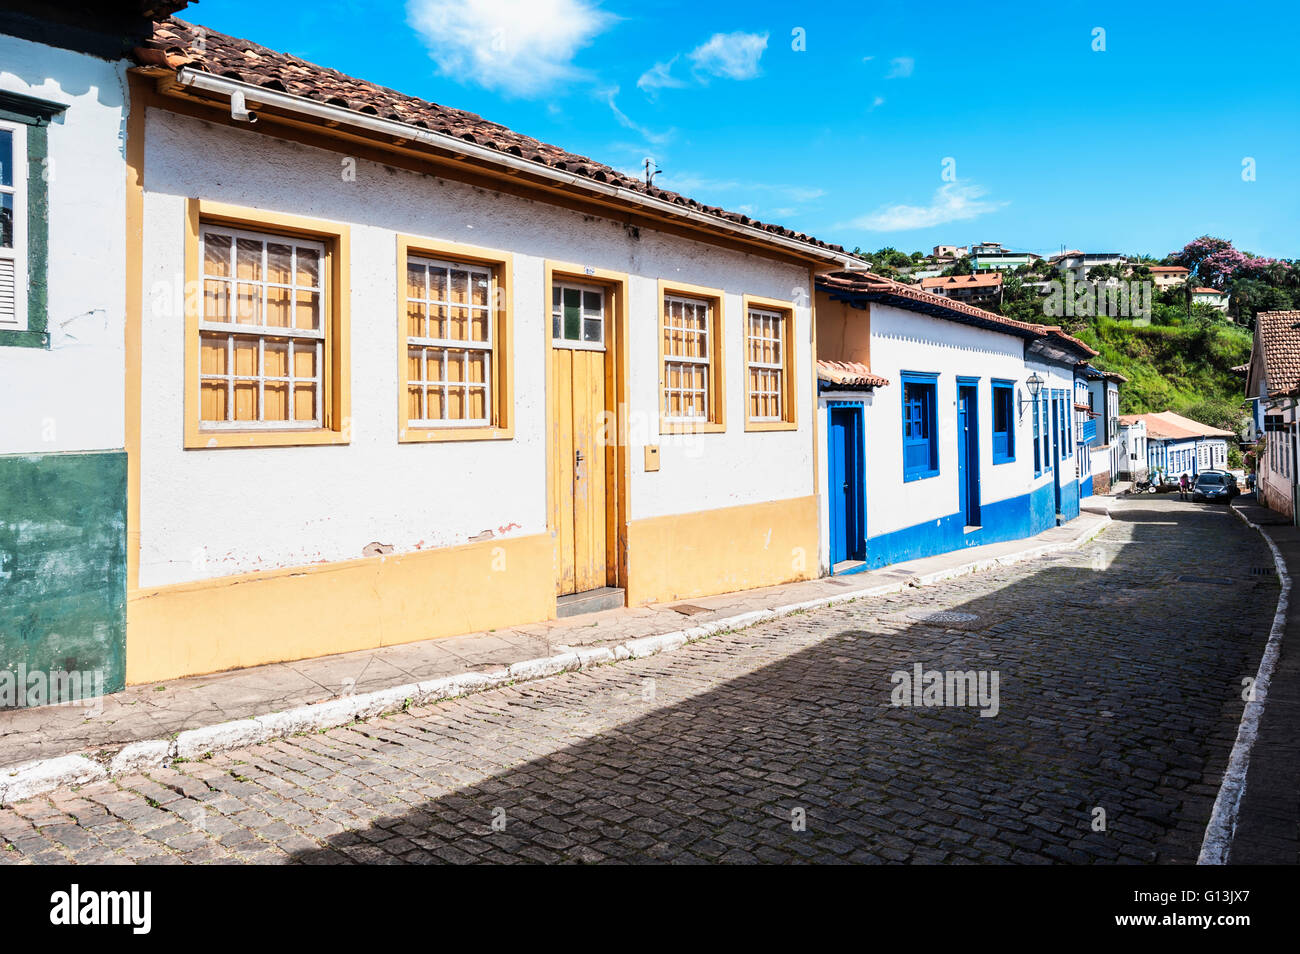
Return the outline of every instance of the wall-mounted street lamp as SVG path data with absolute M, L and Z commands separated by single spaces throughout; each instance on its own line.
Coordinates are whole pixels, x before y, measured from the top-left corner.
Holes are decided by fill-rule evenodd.
M 1024 409 L 1027 404 L 1033 404 L 1037 399 L 1041 391 L 1044 380 L 1035 372 L 1031 372 L 1031 375 L 1026 379 L 1025 383 L 1030 395 L 1029 399 L 1024 398 L 1022 394 L 1020 398 L 1020 412 L 1023 416 Z

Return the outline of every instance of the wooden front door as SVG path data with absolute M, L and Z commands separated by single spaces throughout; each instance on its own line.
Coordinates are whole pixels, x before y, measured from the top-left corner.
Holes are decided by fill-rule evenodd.
M 559 570 L 556 595 L 575 594 L 607 585 L 607 535 L 606 344 L 608 297 L 603 288 L 556 280 L 552 295 L 552 376 L 555 398 L 551 440 L 554 448 L 558 497 Z

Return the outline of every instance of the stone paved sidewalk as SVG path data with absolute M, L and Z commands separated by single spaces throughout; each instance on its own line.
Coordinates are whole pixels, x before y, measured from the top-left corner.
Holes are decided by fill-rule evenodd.
M 634 638 L 677 632 L 690 627 L 809 600 L 846 597 L 915 579 L 930 580 L 961 571 L 974 561 L 1011 560 L 1049 548 L 1067 546 L 1081 536 L 1095 533 L 1106 521 L 1106 500 L 1098 497 L 1077 520 L 1029 539 L 994 544 L 896 565 L 876 571 L 637 608 L 615 610 L 515 628 L 485 632 L 135 686 L 103 699 L 103 713 L 69 705 L 0 712 L 0 768 L 80 752 L 107 754 L 133 741 L 169 738 L 182 731 L 282 711 L 335 698 L 464 673 L 492 670 L 574 648 L 610 647 Z M 671 608 L 685 604 L 703 610 L 686 615 Z
M 330 729 L 271 741 L 51 792 L 0 810 L 0 863 L 165 863 L 700 862 L 1189 863 L 1195 860 L 1241 716 L 1240 679 L 1258 668 L 1278 592 L 1277 579 L 1250 572 L 1270 559 L 1261 538 L 1224 508 L 1165 499 L 1120 501 L 1113 522 L 1089 545 L 923 587 L 795 613 L 684 645 L 679 650 L 496 689 Z M 918 665 L 939 670 L 997 671 L 1001 675 L 997 716 L 983 718 L 976 706 L 892 706 L 892 674 Z

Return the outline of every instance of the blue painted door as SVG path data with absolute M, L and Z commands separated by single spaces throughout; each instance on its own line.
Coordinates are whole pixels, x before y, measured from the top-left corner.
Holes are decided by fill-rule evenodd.
M 958 401 L 958 465 L 959 509 L 965 526 L 978 526 L 980 522 L 980 478 L 978 428 L 977 388 L 973 386 L 960 386 Z
M 1062 509 L 1060 453 L 1060 419 L 1059 415 L 1060 399 L 1054 391 L 1051 402 L 1051 458 L 1053 469 L 1053 484 L 1054 490 L 1055 512 L 1059 515 Z
M 856 405 L 838 406 L 829 407 L 828 464 L 829 483 L 828 494 L 830 533 L 830 561 L 832 565 L 848 560 L 858 560 L 863 558 L 863 526 L 862 415 L 861 407 Z

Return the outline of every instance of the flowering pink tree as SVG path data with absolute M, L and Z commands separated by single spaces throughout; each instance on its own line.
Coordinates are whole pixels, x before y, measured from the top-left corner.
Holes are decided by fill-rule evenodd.
M 1192 272 L 1199 283 L 1223 290 L 1227 288 L 1234 279 L 1259 277 L 1271 266 L 1277 263 L 1276 259 L 1258 256 L 1236 250 L 1230 241 L 1210 236 L 1202 236 L 1184 246 L 1183 250 L 1170 254 L 1169 259 L 1173 264 L 1185 266 Z

